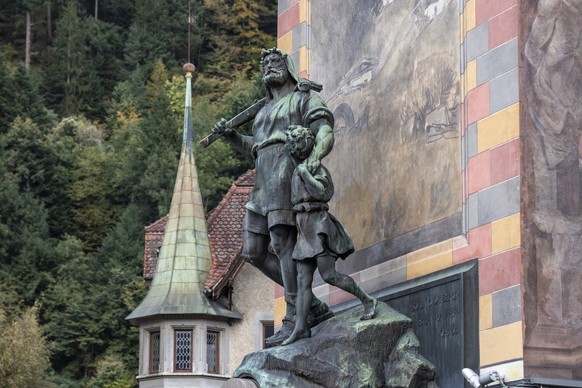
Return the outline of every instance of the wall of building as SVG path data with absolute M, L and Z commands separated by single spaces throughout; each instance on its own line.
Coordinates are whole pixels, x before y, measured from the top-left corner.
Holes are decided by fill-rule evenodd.
M 524 239 L 523 261 L 524 265 L 524 355 L 526 375 L 582 380 L 582 288 L 577 285 L 582 277 L 581 259 L 582 255 L 582 100 L 582 52 L 581 48 L 582 18 L 582 3 L 566 1 L 532 1 L 521 8 L 520 46 L 523 52 L 521 79 L 523 104 L 521 108 L 522 122 L 522 139 L 524 179 L 523 183 Z
M 344 267 L 368 292 L 375 292 L 477 258 L 479 271 L 479 356 L 481 372 L 493 369 L 507 376 L 509 381 L 524 378 L 521 258 L 522 248 L 520 198 L 521 170 L 518 23 L 518 0 L 460 0 L 455 5 L 458 11 L 458 30 L 460 109 L 458 142 L 461 152 L 457 165 L 461 183 L 459 196 L 462 215 L 458 234 L 432 241 L 429 235 L 419 247 L 404 251 L 395 257 L 389 245 L 377 244 L 355 254 L 346 260 L 361 261 L 364 265 Z M 278 45 L 292 56 L 304 76 L 309 76 L 316 71 L 310 68 L 311 48 L 318 37 L 313 35 L 311 10 L 312 2 L 308 0 L 279 0 L 279 17 Z M 347 301 L 351 296 L 326 284 L 319 284 L 314 291 L 321 299 L 333 305 Z M 284 311 L 283 292 L 279 287 L 275 293 L 276 323 L 281 321 Z M 390 7 L 396 0 L 367 1 L 371 11 L 375 7 Z M 353 23 L 352 14 L 334 19 L 336 23 Z M 338 50 L 335 55 L 349 55 L 351 48 L 341 46 L 344 52 Z M 334 205 L 351 207 L 351 200 L 343 196 L 343 202 Z M 388 85 L 380 98 L 393 98 Z M 388 176 L 379 178 L 389 181 L 394 185 L 405 185 L 407 182 L 394 182 Z M 335 175 L 335 181 L 346 178 Z M 412 10 L 415 1 L 409 1 Z
M 231 375 L 240 364 L 245 355 L 254 351 L 261 350 L 263 345 L 263 332 L 262 322 L 274 320 L 273 314 L 274 304 L 272 296 L 274 287 L 273 282 L 251 265 L 245 264 L 235 278 L 233 294 L 233 304 L 235 309 L 243 314 L 243 320 L 234 324 L 231 328 L 231 338 L 229 351 L 230 359 L 227 373 Z

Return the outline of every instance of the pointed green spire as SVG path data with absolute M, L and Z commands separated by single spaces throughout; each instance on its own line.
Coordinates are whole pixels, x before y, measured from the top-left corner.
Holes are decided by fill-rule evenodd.
M 189 63 L 184 66 L 186 85 L 183 142 L 178 170 L 167 224 L 155 274 L 149 292 L 141 303 L 126 319 L 135 324 L 142 319 L 165 315 L 185 315 L 211 317 L 222 319 L 242 318 L 237 312 L 231 311 L 208 298 L 204 294 L 204 284 L 212 264 L 205 214 L 203 209 L 192 143 L 192 125 L 191 102 L 192 75 L 195 66 Z

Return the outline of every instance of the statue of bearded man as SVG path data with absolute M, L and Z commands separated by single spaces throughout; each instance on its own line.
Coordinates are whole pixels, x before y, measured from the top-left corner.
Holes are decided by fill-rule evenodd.
M 280 345 L 293 332 L 297 291 L 297 270 L 292 254 L 296 241 L 297 232 L 291 197 L 291 179 L 297 162 L 285 147 L 286 133 L 291 125 L 307 127 L 315 137 L 315 145 L 306 162 L 308 170 L 315 171 L 320 165 L 322 160 L 332 149 L 334 141 L 333 130 L 333 115 L 315 90 L 321 90 L 320 86 L 299 77 L 289 56 L 278 48 L 262 51 L 263 80 L 267 93 L 265 106 L 256 114 L 252 127 L 253 136 L 245 136 L 225 126 L 224 118 L 215 125 L 214 132 L 224 133 L 227 140 L 241 153 L 250 153 L 254 159 L 256 171 L 256 182 L 246 205 L 246 213 L 243 225 L 243 258 L 285 289 L 286 313 L 281 329 L 266 341 L 268 346 Z M 309 323 L 313 326 L 333 315 L 327 306 L 315 297 L 311 307 Z

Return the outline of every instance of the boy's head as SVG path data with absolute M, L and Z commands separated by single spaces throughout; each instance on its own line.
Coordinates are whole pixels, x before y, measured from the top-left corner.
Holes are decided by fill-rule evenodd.
M 307 128 L 297 125 L 290 125 L 286 133 L 286 146 L 289 150 L 291 154 L 301 160 L 306 159 L 310 155 L 312 150 L 314 146 L 315 140 L 313 133 Z

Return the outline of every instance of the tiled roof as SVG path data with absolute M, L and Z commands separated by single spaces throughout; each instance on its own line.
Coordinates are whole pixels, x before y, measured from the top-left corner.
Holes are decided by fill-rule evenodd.
M 164 233 L 166 226 L 168 218 L 168 214 L 149 225 L 145 227 L 146 234 L 147 232 L 156 233 Z
M 166 215 L 149 225 L 145 227 L 145 244 L 143 277 L 146 281 L 150 281 L 153 279 L 153 275 L 155 271 L 158 259 L 159 249 L 162 245 L 164 233 L 168 219 L 168 215 Z
M 235 181 L 225 196 L 213 211 L 207 216 L 208 231 L 213 263 L 204 287 L 212 291 L 212 297 L 218 297 L 221 290 L 238 271 L 243 263 L 239 256 L 242 246 L 242 225 L 245 212 L 245 206 L 255 181 L 255 171 L 251 170 L 244 174 Z
M 243 264 L 240 254 L 242 243 L 242 224 L 245 211 L 244 206 L 248 200 L 248 196 L 255 182 L 255 170 L 250 170 L 238 178 L 215 209 L 208 213 L 207 220 L 208 234 L 212 259 L 212 266 L 203 288 L 211 290 L 213 298 L 218 298 L 220 292 L 238 272 Z M 152 280 L 157 263 L 157 254 L 156 250 L 161 244 L 167 220 L 166 215 L 145 228 L 144 280 Z

